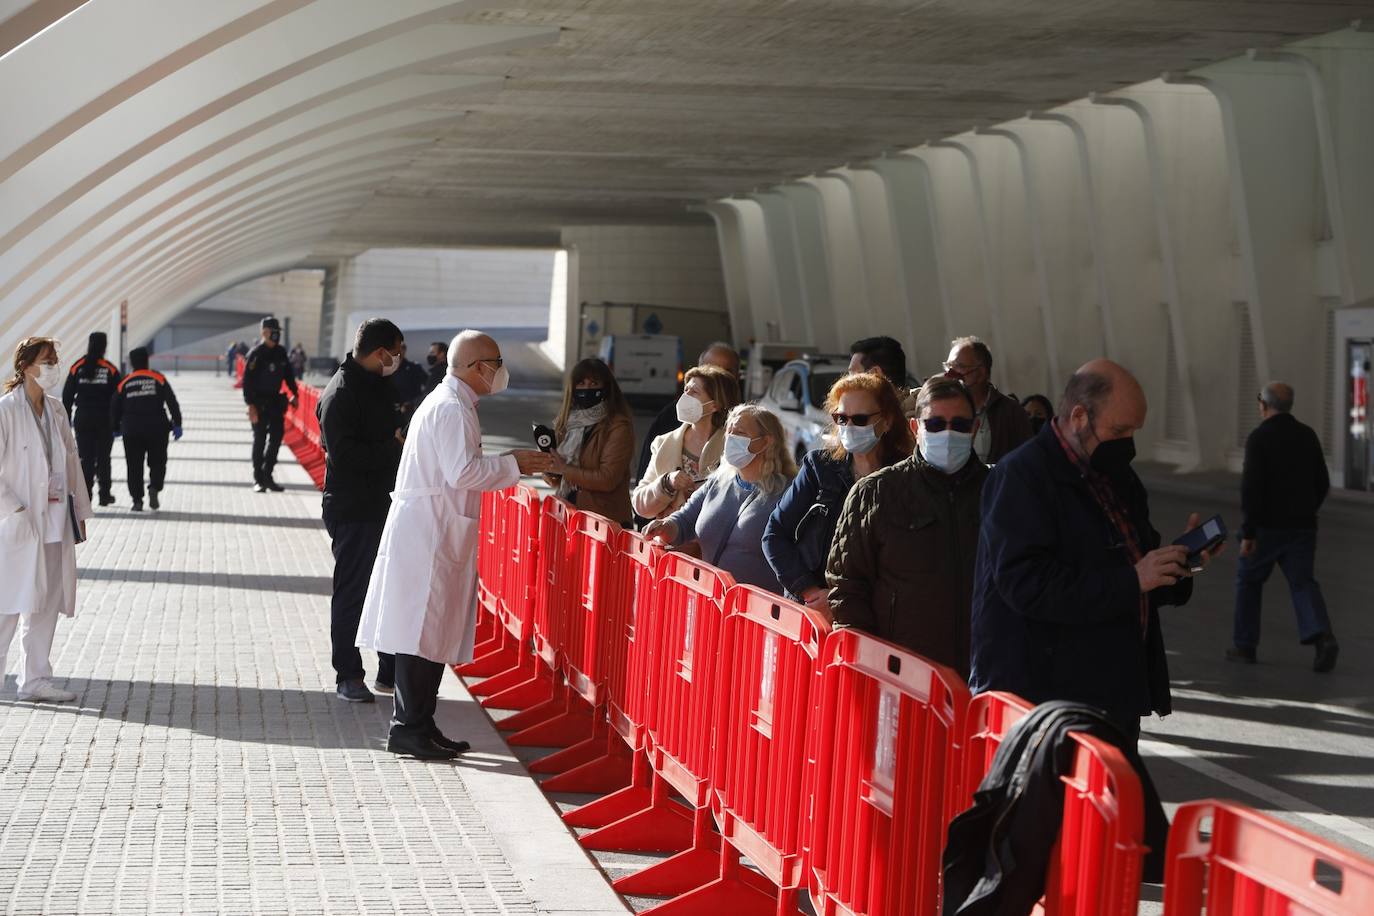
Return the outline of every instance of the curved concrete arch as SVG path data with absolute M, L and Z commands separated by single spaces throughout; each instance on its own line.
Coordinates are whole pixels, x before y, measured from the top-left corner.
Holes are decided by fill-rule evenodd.
M 791 201 L 777 190 L 752 193 L 752 198 L 762 211 L 768 252 L 782 309 L 782 331 L 787 341 L 815 345 L 815 316 L 810 309 L 804 289 L 805 278 L 802 274 Z M 794 315 L 801 317 L 797 328 L 791 318 Z
M 713 201 L 696 208 L 712 217 L 715 223 L 732 330 L 736 347 L 743 346 L 749 338 L 757 337 L 748 281 L 747 270 L 740 237 L 739 215 L 735 208 Z M 741 336 L 747 328 L 749 337 Z
M 789 203 L 805 308 L 811 317 L 812 343 L 824 351 L 838 352 L 843 344 L 836 320 L 837 302 L 833 294 L 831 259 L 825 227 L 825 215 L 822 194 L 814 185 L 803 182 L 780 185 L 777 190 Z
M 869 335 L 873 323 L 867 280 L 864 269 L 862 247 L 850 186 L 841 178 L 833 175 L 814 175 L 799 179 L 799 183 L 811 186 L 820 198 L 829 268 L 831 299 L 839 345 L 845 349 L 854 341 Z

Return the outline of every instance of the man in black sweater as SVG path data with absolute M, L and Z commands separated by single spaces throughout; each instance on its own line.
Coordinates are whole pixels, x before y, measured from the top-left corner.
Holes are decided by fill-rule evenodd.
M 276 317 L 266 317 L 261 322 L 262 340 L 246 355 L 242 390 L 253 432 L 252 460 L 256 493 L 281 492 L 284 488 L 275 482 L 273 474 L 284 431 L 284 414 L 288 404 L 294 407 L 297 401 L 298 388 L 286 351 L 281 345 L 281 327 Z M 290 400 L 280 391 L 284 382 L 290 392 Z
M 1292 416 L 1294 389 L 1281 382 L 1270 382 L 1258 396 L 1262 421 L 1246 440 L 1242 486 L 1242 540 L 1237 574 L 1233 645 L 1225 654 L 1229 660 L 1254 664 L 1260 635 L 1260 615 L 1263 586 L 1277 563 L 1285 575 L 1297 617 L 1301 643 L 1315 646 L 1314 671 L 1327 672 L 1334 668 L 1339 648 L 1331 627 L 1322 593 L 1313 575 L 1318 511 L 1329 490 L 1329 476 L 1320 442 L 1315 432 Z
M 374 696 L 365 683 L 365 670 L 355 641 L 363 606 L 389 508 L 402 450 L 401 419 L 390 377 L 401 365 L 402 334 L 395 324 L 384 319 L 370 319 L 359 325 L 352 354 L 348 354 L 321 395 L 318 410 L 322 442 L 327 458 L 322 512 L 336 561 L 331 604 L 332 662 L 336 672 L 336 691 L 339 698 L 349 702 L 374 702 Z M 379 692 L 392 693 L 394 682 L 394 656 L 380 653 L 375 687 Z
M 143 470 L 145 459 L 148 467 L 148 494 L 150 507 L 155 510 L 160 509 L 159 496 L 164 484 L 168 453 L 168 431 L 178 440 L 182 437 L 182 418 L 178 402 L 165 376 L 149 368 L 149 351 L 141 346 L 128 352 L 132 371 L 120 381 L 111 408 L 112 427 L 123 436 L 126 463 L 128 488 L 132 499 L 132 511 L 142 511 L 144 488 Z

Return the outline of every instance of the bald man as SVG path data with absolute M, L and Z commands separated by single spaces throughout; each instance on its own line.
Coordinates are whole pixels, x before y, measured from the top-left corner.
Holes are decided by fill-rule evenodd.
M 1098 359 L 1078 369 L 1066 387 L 1056 419 L 1044 426 L 1036 437 L 998 462 L 983 491 L 983 515 L 974 579 L 971 687 L 975 693 L 1004 689 L 1032 701 L 1071 700 L 1103 709 L 1125 738 L 1124 749 L 1135 759 L 1141 716 L 1171 711 L 1169 678 L 1158 608 L 1187 603 L 1193 589 L 1183 547 L 1165 546 L 1150 520 L 1146 490 L 1130 466 L 1135 454 L 1133 435 L 1146 423 L 1147 403 L 1140 385 L 1122 366 Z M 1146 872 L 1160 868 L 1167 825 L 1156 794 L 1146 777 L 1147 841 L 1154 851 Z M 1199 523 L 1196 513 L 1187 520 L 1188 529 Z
M 1260 635 L 1260 615 L 1263 586 L 1276 564 L 1284 572 L 1297 618 L 1300 641 L 1315 648 L 1313 670 L 1323 673 L 1334 669 L 1339 648 L 1314 571 L 1318 512 L 1329 490 L 1329 476 L 1318 434 L 1291 415 L 1295 395 L 1290 385 L 1276 381 L 1265 386 L 1258 396 L 1261 424 L 1247 437 L 1242 482 L 1242 538 L 1235 592 L 1234 644 L 1226 653 L 1227 660 L 1254 664 Z
M 451 740 L 440 733 L 434 719 L 444 667 L 471 660 L 474 640 L 479 519 L 482 492 L 512 487 L 520 478 L 549 470 L 549 456 L 530 450 L 490 456 L 483 455 L 477 401 L 505 390 L 508 378 L 498 344 L 486 334 L 464 330 L 453 339 L 448 350 L 449 374 L 415 411 L 402 449 L 396 482 L 367 591 L 356 646 L 395 655 L 394 706 L 387 750 L 420 759 L 450 759 L 468 748 L 467 742 Z

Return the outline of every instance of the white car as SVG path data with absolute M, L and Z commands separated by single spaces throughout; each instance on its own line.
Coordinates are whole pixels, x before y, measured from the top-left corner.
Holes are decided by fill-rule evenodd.
M 757 403 L 779 416 L 786 434 L 788 446 L 798 461 L 809 451 L 826 446 L 825 436 L 832 424 L 824 408 L 827 395 L 834 383 L 848 372 L 849 358 L 820 356 L 790 361 L 775 372 L 767 390 Z

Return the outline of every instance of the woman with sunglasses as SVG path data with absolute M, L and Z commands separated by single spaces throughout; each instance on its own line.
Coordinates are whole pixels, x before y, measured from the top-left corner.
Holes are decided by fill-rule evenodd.
M 696 541 L 703 559 L 732 575 L 736 582 L 755 585 L 780 594 L 781 585 L 764 557 L 761 542 L 763 531 L 773 508 L 797 472 L 787 447 L 781 422 L 775 415 L 753 403 L 737 405 L 726 418 L 724 455 L 719 470 L 702 484 L 682 508 L 668 517 L 654 521 L 645 529 L 645 536 L 677 548 Z
M 598 514 L 627 527 L 632 521 L 629 484 L 634 448 L 633 414 L 610 368 L 601 359 L 589 358 L 575 364 L 566 384 L 562 406 L 555 423 L 557 447 L 550 455 L 551 469 L 546 481 L 557 489 L 557 495 L 582 510 Z
M 916 401 L 917 454 L 856 483 L 841 513 L 826 571 L 835 626 L 850 626 L 895 643 L 968 676 L 970 665 L 970 626 L 975 556 L 979 537 L 981 492 L 989 471 L 972 450 L 978 423 L 970 391 L 957 381 L 941 377 L 926 382 Z
M 895 388 L 883 376 L 865 373 L 845 375 L 832 386 L 825 405 L 834 423 L 828 437 L 832 444 L 828 449 L 812 451 L 803 458 L 799 473 L 771 515 L 763 537 L 764 554 L 792 600 L 800 601 L 828 618 L 830 614 L 825 568 L 836 526 L 845 500 L 857 480 L 912 455 L 914 441 Z

